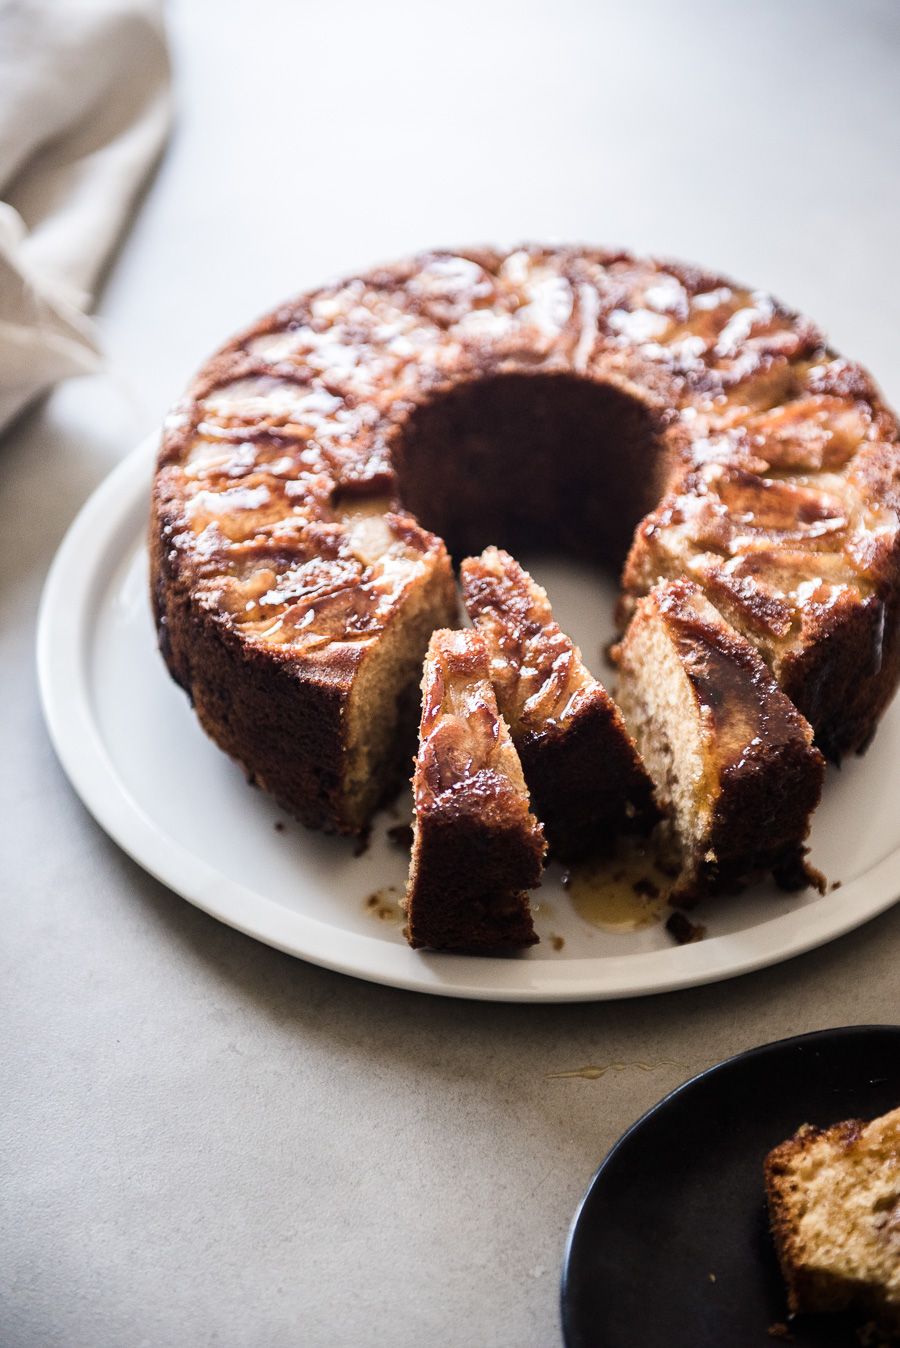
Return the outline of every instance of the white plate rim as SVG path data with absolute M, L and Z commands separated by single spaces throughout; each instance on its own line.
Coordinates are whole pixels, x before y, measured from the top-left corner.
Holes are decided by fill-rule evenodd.
M 158 826 L 118 777 L 93 715 L 88 666 L 93 602 L 101 586 L 105 560 L 115 552 L 117 538 L 147 495 L 160 436 L 154 432 L 116 466 L 84 504 L 63 539 L 45 580 L 37 623 L 37 669 L 41 703 L 52 744 L 75 791 L 99 825 L 144 870 L 209 915 L 266 944 L 314 964 L 369 981 L 428 994 L 489 1001 L 528 1002 L 592 1001 L 651 995 L 723 980 L 783 962 L 842 936 L 888 909 L 900 896 L 900 847 L 835 892 L 754 927 L 668 950 L 563 960 L 527 960 L 424 954 L 337 927 L 289 909 L 234 880 L 188 850 Z

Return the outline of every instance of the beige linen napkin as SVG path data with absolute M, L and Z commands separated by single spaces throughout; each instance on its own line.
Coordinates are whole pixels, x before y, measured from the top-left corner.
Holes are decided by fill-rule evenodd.
M 0 0 L 0 429 L 32 399 L 63 377 L 96 369 L 102 364 L 96 327 L 85 314 L 102 269 L 128 218 L 140 187 L 164 142 L 169 122 L 169 66 L 159 0 Z

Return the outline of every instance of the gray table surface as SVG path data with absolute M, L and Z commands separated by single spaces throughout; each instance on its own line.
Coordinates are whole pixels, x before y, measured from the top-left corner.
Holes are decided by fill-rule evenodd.
M 691 1073 L 748 1046 L 824 1025 L 896 1019 L 900 907 L 823 950 L 754 976 L 682 994 L 614 1004 L 536 1007 L 454 1003 L 371 986 L 302 964 L 219 925 L 140 872 L 94 824 L 62 776 L 42 725 L 32 643 L 40 588 L 55 547 L 80 504 L 116 461 L 152 427 L 191 371 L 222 337 L 281 297 L 327 276 L 435 243 L 553 237 L 589 239 L 698 259 L 771 289 L 817 316 L 839 346 L 871 365 L 892 401 L 900 403 L 900 84 L 900 6 L 885 3 L 631 4 L 307 4 L 180 1 L 170 12 L 180 112 L 173 142 L 110 276 L 98 310 L 113 363 L 108 375 L 68 385 L 19 422 L 0 447 L 3 773 L 0 971 L 0 1341 L 4 1348 L 345 1345 L 552 1345 L 559 1342 L 557 1288 L 565 1232 L 580 1194 L 609 1145 L 642 1111 Z M 595 1081 L 554 1075 L 587 1064 L 623 1064 Z

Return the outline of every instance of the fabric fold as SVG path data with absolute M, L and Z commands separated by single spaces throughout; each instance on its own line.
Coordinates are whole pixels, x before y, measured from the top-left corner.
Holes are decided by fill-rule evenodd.
M 170 121 L 170 69 L 160 4 L 155 0 L 7 0 L 0 4 L 0 428 L 62 377 L 95 371 L 102 365 L 101 344 L 94 324 L 85 314 L 101 274 L 128 220 L 141 187 L 164 144 Z

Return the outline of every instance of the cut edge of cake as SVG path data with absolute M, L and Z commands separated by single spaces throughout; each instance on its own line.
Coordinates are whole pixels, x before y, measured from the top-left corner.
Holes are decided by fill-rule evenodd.
M 614 654 L 620 669 L 616 698 L 652 780 L 663 822 L 657 832 L 666 863 L 678 870 L 670 901 L 685 906 L 723 890 L 736 888 L 770 871 L 789 888 L 809 882 L 803 859 L 810 818 L 821 794 L 825 760 L 814 746 L 811 727 L 781 690 L 754 648 L 727 624 L 694 583 L 664 580 L 637 602 L 632 620 Z

